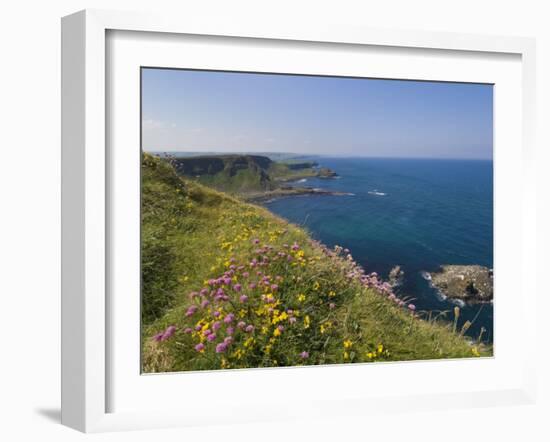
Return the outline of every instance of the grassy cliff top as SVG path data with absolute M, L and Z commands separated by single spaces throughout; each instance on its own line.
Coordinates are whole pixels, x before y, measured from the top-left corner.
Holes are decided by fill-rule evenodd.
M 209 155 L 186 157 L 175 157 L 168 159 L 178 174 L 194 180 L 213 188 L 234 194 L 244 194 L 261 191 L 269 191 L 277 189 L 281 182 L 319 175 L 319 170 L 315 169 L 318 163 L 310 161 L 300 161 L 276 162 L 266 156 L 246 154 L 222 154 L 218 155 Z
M 144 154 L 142 166 L 142 369 L 147 372 L 365 362 L 463 357 L 491 355 L 491 349 L 468 341 L 450 325 L 422 319 L 423 315 L 391 293 L 391 289 L 374 274 L 366 275 L 349 254 L 339 248 L 329 249 L 311 239 L 306 231 L 275 216 L 265 209 L 248 204 L 178 175 L 167 161 Z

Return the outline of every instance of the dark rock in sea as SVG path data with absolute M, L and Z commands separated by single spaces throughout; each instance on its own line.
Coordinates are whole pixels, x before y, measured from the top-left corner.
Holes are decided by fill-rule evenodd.
M 319 168 L 317 176 L 320 178 L 334 178 L 338 176 L 338 174 L 334 171 L 328 168 Z
M 478 303 L 488 303 L 493 301 L 493 270 L 486 267 L 475 265 L 443 265 L 439 271 L 430 273 L 433 286 L 440 290 L 442 294 L 451 299 L 459 300 L 469 304 Z
M 397 266 L 393 267 L 389 273 L 389 282 L 393 288 L 400 286 L 403 284 L 404 272 L 398 264 Z

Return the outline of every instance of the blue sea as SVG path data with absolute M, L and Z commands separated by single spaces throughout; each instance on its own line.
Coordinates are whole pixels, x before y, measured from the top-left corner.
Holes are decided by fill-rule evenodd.
M 307 196 L 283 198 L 265 204 L 271 211 L 309 230 L 312 236 L 329 246 L 339 245 L 350 249 L 354 258 L 368 272 L 376 271 L 385 278 L 393 266 L 400 265 L 405 272 L 404 283 L 396 292 L 402 297 L 413 298 L 418 310 L 437 312 L 448 311 L 447 319 L 452 320 L 454 304 L 442 297 L 423 276 L 423 272 L 435 271 L 442 264 L 477 264 L 493 268 L 493 161 L 471 160 L 385 159 L 353 158 L 322 158 L 316 158 L 321 166 L 333 169 L 340 176 L 335 179 L 308 179 L 298 185 L 352 193 L 354 196 Z M 460 325 L 466 320 L 475 321 L 467 334 L 477 339 L 482 325 L 486 330 L 484 340 L 493 342 L 493 304 L 482 304 L 461 307 Z

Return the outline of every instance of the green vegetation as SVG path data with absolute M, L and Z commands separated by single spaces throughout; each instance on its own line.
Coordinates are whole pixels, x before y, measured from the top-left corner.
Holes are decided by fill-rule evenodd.
M 331 250 L 311 240 L 306 231 L 275 216 L 266 210 L 177 175 L 168 161 L 144 154 L 142 166 L 142 364 L 143 372 L 156 372 L 229 368 L 258 367 L 486 356 L 492 355 L 492 349 L 478 343 L 469 342 L 449 324 L 423 318 L 423 314 L 396 297 L 376 275 L 364 275 L 349 253 L 339 248 Z
M 282 183 L 303 178 L 320 176 L 325 177 L 335 176 L 334 172 L 327 169 L 317 169 L 317 163 L 309 161 L 297 161 L 275 162 L 265 156 L 253 155 L 208 155 L 201 156 L 170 158 L 171 163 L 178 174 L 194 180 L 207 186 L 233 194 L 244 195 L 251 193 L 270 191 L 279 189 Z

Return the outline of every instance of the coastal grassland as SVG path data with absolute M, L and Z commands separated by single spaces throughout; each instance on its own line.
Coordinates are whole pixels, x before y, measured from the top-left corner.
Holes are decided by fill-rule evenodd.
M 269 192 L 280 188 L 281 183 L 298 180 L 304 178 L 320 176 L 321 171 L 325 172 L 329 169 L 318 169 L 316 162 L 275 162 L 266 156 L 243 154 L 226 154 L 224 155 L 212 155 L 178 158 L 167 158 L 178 174 L 206 186 L 235 195 L 246 195 L 250 193 Z
M 312 240 L 305 230 L 273 215 L 268 211 L 178 176 L 168 162 L 145 154 L 142 163 L 142 368 L 144 372 L 158 372 L 226 368 L 260 367 L 486 356 L 491 355 L 491 349 L 468 340 L 452 330 L 452 325 L 422 319 L 421 314 L 391 293 L 387 285 L 374 274 L 365 274 L 348 252 L 340 248 L 330 249 Z

